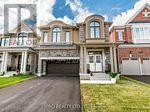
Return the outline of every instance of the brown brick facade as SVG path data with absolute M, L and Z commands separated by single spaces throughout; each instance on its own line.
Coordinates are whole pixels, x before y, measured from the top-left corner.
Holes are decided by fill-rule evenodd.
M 150 57 L 150 48 L 148 47 L 129 47 L 127 48 L 118 48 L 119 57 L 119 61 L 121 64 L 121 59 L 126 57 L 129 58 L 131 53 L 132 55 L 132 57 L 142 57 L 140 58 Z
M 145 17 L 143 13 L 146 11 L 144 10 L 149 11 L 150 11 L 150 9 L 146 7 L 132 20 L 134 22 L 137 21 L 135 22 L 140 21 L 150 21 L 150 17 Z

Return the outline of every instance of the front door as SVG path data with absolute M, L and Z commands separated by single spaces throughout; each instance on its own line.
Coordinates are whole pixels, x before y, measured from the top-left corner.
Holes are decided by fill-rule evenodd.
M 96 51 L 98 52 L 90 52 L 88 53 L 89 61 L 89 65 L 90 71 L 95 72 L 93 71 L 99 72 L 97 71 L 101 72 L 102 70 L 102 52 Z

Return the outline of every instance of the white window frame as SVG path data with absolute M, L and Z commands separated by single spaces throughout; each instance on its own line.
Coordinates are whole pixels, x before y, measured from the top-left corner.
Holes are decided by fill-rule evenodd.
M 8 47 L 9 45 L 10 40 L 10 36 L 3 36 L 1 39 L 1 45 L 0 46 L 4 47 Z M 4 43 L 7 41 L 9 43 Z M 3 39 L 3 43 L 2 45 L 2 41 Z M 6 40 L 7 38 L 8 40 L 9 41 Z
M 69 43 L 70 41 L 71 43 L 71 32 L 69 31 L 65 31 L 65 42 Z M 68 36 L 67 33 L 69 33 L 69 38 L 66 36 Z
M 136 24 L 132 25 L 132 39 L 133 43 L 150 43 L 150 24 Z M 137 33 L 136 28 L 138 28 L 139 29 L 139 33 Z M 140 31 L 140 30 L 144 29 L 144 31 Z M 146 29 L 148 30 L 145 30 Z
M 123 38 L 123 34 L 124 30 L 116 30 L 118 37 L 118 41 L 123 41 L 124 39 Z
M 48 31 L 43 31 L 43 43 L 48 43 Z M 45 37 L 45 34 L 47 34 L 47 37 Z
M 60 43 L 61 41 L 61 30 L 62 30 L 61 27 L 54 27 L 52 30 L 52 42 L 55 43 Z M 60 31 L 54 31 L 55 28 L 59 28 L 60 30 Z M 54 33 L 56 35 L 56 39 L 54 41 Z M 58 34 L 59 34 L 59 35 L 58 36 Z
M 101 23 L 98 21 L 91 21 L 89 25 L 90 31 L 90 38 L 100 38 L 101 36 L 101 31 L 100 26 L 101 28 Z M 97 34 L 97 30 L 98 32 L 98 37 Z M 92 25 L 93 22 L 94 25 Z M 98 23 L 98 25 L 95 24 Z M 91 30 L 92 28 L 93 30 L 94 31 Z M 93 35 L 93 36 L 92 37 L 92 35 Z

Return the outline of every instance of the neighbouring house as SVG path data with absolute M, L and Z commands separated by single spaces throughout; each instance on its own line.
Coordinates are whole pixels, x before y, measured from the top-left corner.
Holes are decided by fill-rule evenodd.
M 17 32 L 17 28 L 12 30 L 6 37 L 1 36 L 0 58 L 1 58 L 0 62 L 1 72 L 7 72 L 19 70 L 21 73 L 30 72 L 36 73 L 39 76 L 45 75 L 54 76 L 76 76 L 80 74 L 85 74 L 89 72 L 99 72 L 103 73 L 108 72 L 117 72 L 116 44 L 109 41 L 109 28 L 112 23 L 104 21 L 104 17 L 97 15 L 92 15 L 87 17 L 83 23 L 78 23 L 75 25 L 70 25 L 58 20 L 53 21 L 48 24 L 44 26 L 39 27 L 42 36 L 39 37 L 33 27 L 35 25 L 28 25 L 25 21 L 21 25 L 21 32 Z M 14 39 L 17 43 L 15 44 L 11 44 Z M 25 43 L 29 40 L 29 44 Z
M 9 33 L 4 36 L 5 35 L 1 35 L 0 40 L 1 38 L 0 55 L 0 66 L 1 74 L 3 73 L 7 73 L 5 74 L 12 72 L 10 73 L 15 74 L 16 71 L 20 71 L 22 73 L 31 72 L 35 73 L 36 71 L 36 64 L 37 54 L 33 47 L 35 47 L 37 42 L 38 42 L 38 37 L 36 36 L 36 32 L 34 26 L 35 28 L 35 23 L 33 19 L 31 19 L 23 21 L 20 25 L 13 29 L 9 31 Z M 18 33 L 18 29 L 21 29 L 21 33 L 20 30 Z
M 110 41 L 113 42 L 117 42 L 120 44 L 117 49 L 118 56 L 118 60 L 119 70 L 123 75 L 150 75 L 150 6 L 149 4 L 145 4 L 145 5 L 134 13 L 132 13 L 132 17 L 127 20 L 126 21 L 123 25 L 119 25 L 119 21 L 118 20 L 118 25 L 116 24 L 111 26 L 110 31 Z M 128 13 L 126 13 L 126 15 L 121 18 L 124 19 L 128 17 Z

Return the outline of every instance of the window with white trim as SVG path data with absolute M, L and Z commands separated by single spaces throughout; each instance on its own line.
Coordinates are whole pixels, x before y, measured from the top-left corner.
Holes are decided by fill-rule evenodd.
M 22 33 L 18 33 L 17 45 L 27 45 L 28 43 L 27 44 L 28 40 L 28 34 L 24 32 L 20 32 Z
M 132 29 L 134 41 L 139 42 L 150 42 L 150 27 L 133 27 Z
M 96 21 L 92 21 L 90 24 L 90 37 L 93 38 L 100 38 L 100 23 Z
M 46 43 L 48 42 L 48 32 L 45 32 L 44 30 L 43 35 L 43 42 Z
M 61 35 L 60 37 L 61 33 L 61 28 L 57 27 L 53 28 L 53 42 L 60 42 L 60 39 Z
M 5 38 L 1 38 L 1 46 L 9 46 L 9 42 L 10 38 L 8 37 L 3 37 Z
M 123 30 L 119 30 L 117 31 L 118 33 L 118 41 L 123 41 Z
M 71 39 L 70 34 L 70 33 L 71 32 L 67 31 L 65 33 L 65 40 L 66 42 L 70 42 L 71 41 L 70 37 Z

